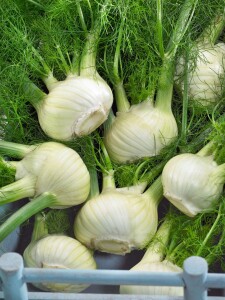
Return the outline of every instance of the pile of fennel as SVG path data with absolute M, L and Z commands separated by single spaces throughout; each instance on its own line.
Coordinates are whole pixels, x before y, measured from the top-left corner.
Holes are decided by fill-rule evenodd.
M 0 208 L 21 199 L 27 202 L 0 224 L 0 242 L 26 221 L 36 219 L 29 229 L 34 232 L 23 254 L 26 267 L 73 269 L 97 269 L 93 251 L 125 257 L 132 251 L 145 252 L 143 258 L 131 270 L 182 272 L 183 260 L 190 255 L 199 255 L 205 258 L 211 267 L 222 258 L 224 247 L 224 210 L 225 154 L 223 147 L 225 142 L 224 99 L 224 0 L 217 0 L 214 4 L 209 0 L 147 1 L 117 0 L 82 1 L 40 0 L 30 1 L 8 0 L 1 4 L 0 63 L 1 70 L 0 101 L 0 169 L 2 180 L 0 191 Z M 43 216 L 50 211 L 69 211 L 72 219 L 68 233 L 47 231 Z M 120 293 L 177 296 L 183 295 L 183 288 L 120 286 Z M 86 289 L 86 285 L 42 282 L 35 287 L 46 291 L 59 292 L 80 292 Z M 211 74 L 206 79 L 202 79 L 202 68 Z M 58 227 L 59 217 L 48 219 Z M 45 230 L 39 235 L 37 227 Z M 205 108 L 199 111 L 199 103 Z

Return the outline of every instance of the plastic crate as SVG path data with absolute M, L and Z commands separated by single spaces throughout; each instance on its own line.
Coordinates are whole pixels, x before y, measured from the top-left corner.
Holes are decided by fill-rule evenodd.
M 225 297 L 207 296 L 209 288 L 225 288 L 225 274 L 208 273 L 208 267 L 207 263 L 203 258 L 194 256 L 189 258 L 184 261 L 183 269 L 183 273 L 162 273 L 126 271 L 122 270 L 73 270 L 51 269 L 24 268 L 23 259 L 19 253 L 4 253 L 0 258 L 0 274 L 2 286 L 2 292 L 0 292 L 0 299 L 10 300 L 47 299 L 54 299 L 99 300 L 126 300 L 131 299 L 142 300 L 146 299 L 153 300 L 179 300 L 183 299 L 188 300 L 200 300 L 209 299 L 214 300 L 225 299 Z M 184 297 L 155 296 L 139 295 L 94 294 L 84 293 L 73 294 L 65 293 L 32 292 L 28 291 L 27 283 L 33 282 L 52 282 L 98 284 L 111 285 L 130 284 L 135 285 L 176 286 L 180 286 L 184 287 Z

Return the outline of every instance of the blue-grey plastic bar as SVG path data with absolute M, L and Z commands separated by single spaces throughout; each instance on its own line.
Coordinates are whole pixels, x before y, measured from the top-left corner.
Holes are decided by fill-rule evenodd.
M 175 298 L 167 296 L 145 296 L 149 300 L 157 299 L 158 300 L 177 300 L 181 299 L 188 300 L 192 300 L 221 299 L 221 297 L 207 297 L 207 288 L 224 288 L 225 280 L 225 274 L 208 274 L 208 268 L 207 263 L 202 257 L 191 257 L 185 260 L 182 273 L 160 273 L 108 270 L 70 270 L 36 269 L 24 268 L 22 256 L 17 253 L 5 253 L 0 258 L 0 276 L 2 283 L 4 298 L 6 300 L 50 299 L 52 300 L 57 299 L 96 300 L 112 300 L 133 299 L 131 295 L 113 295 L 100 294 L 102 296 L 90 294 L 76 294 L 52 293 L 44 293 L 40 292 L 34 293 L 28 293 L 26 282 L 41 282 L 41 281 L 82 283 L 119 285 L 121 284 L 175 286 L 184 286 L 184 297 L 177 297 Z M 144 295 L 135 295 L 135 299 L 140 300 L 145 299 Z
M 182 278 L 182 273 L 164 273 L 154 272 L 154 273 L 134 271 L 100 270 L 67 270 L 39 269 L 34 269 L 26 268 L 24 271 L 24 280 L 27 282 L 44 282 L 42 281 L 51 282 L 74 283 L 78 284 L 79 283 L 95 284 L 116 285 L 124 284 L 127 285 L 155 285 L 162 286 L 166 284 L 168 286 L 184 286 L 184 282 Z
M 60 293 L 34 292 L 30 292 L 28 293 L 29 297 L 29 300 L 183 300 L 183 297 L 156 296 L 142 295 L 128 295 L 106 294 L 76 294 Z M 224 300 L 224 298 L 213 298 L 209 298 L 209 300 Z M 0 300 L 4 299 L 2 294 L 0 291 Z
M 206 300 L 207 298 L 207 290 L 204 285 L 205 283 L 208 272 L 208 267 L 207 263 L 203 258 L 199 257 L 190 257 L 184 261 L 183 268 L 183 277 L 185 282 L 184 297 L 185 299 L 196 300 Z
M 3 254 L 0 258 L 0 276 L 3 284 L 2 286 L 4 294 L 5 300 L 28 300 L 28 293 L 27 286 L 23 279 L 23 268 L 24 270 L 23 260 L 21 256 L 16 253 L 11 253 L 9 254 Z
M 208 273 L 207 278 L 205 282 L 205 288 L 224 288 L 225 290 L 225 274 L 215 273 L 211 274 L 209 274 Z M 225 300 L 225 298 L 223 299 Z

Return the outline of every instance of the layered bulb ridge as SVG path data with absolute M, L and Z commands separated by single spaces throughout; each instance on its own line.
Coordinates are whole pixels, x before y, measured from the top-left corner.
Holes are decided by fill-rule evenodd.
M 121 163 L 133 162 L 142 158 L 155 156 L 159 154 L 164 147 L 172 142 L 178 133 L 177 124 L 172 112 L 173 111 L 164 111 L 154 106 L 151 101 L 147 100 L 133 106 L 126 112 L 119 112 L 113 122 L 111 126 L 106 133 L 104 139 L 107 150 L 112 160 Z

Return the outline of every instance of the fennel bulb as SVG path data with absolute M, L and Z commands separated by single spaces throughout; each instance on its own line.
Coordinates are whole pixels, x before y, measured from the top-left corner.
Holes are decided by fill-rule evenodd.
M 23 89 L 22 96 L 33 105 L 36 110 L 39 123 L 45 134 L 53 139 L 60 141 L 69 141 L 81 136 L 88 135 L 101 125 L 107 118 L 113 101 L 113 97 L 111 89 L 105 80 L 101 77 L 97 71 L 96 62 L 97 50 L 101 29 L 101 19 L 102 15 L 99 10 L 93 20 L 91 17 L 90 30 L 86 26 L 80 2 L 76 2 L 64 5 L 58 5 L 57 2 L 43 4 L 41 13 L 36 20 L 37 8 L 32 8 L 30 13 L 34 16 L 28 21 L 25 14 L 15 1 L 10 1 L 2 10 L 3 25 L 4 25 L 3 33 L 5 40 L 10 39 L 10 46 L 17 55 L 7 58 L 12 65 L 16 65 L 20 67 L 22 74 L 19 78 L 21 80 L 20 85 Z M 89 6 L 91 16 L 93 16 L 94 7 Z M 40 87 L 36 86 L 36 82 L 43 82 Z M 68 22 L 60 19 L 62 14 Z M 80 18 L 81 28 L 79 27 L 77 18 Z M 59 12 L 54 14 L 56 8 Z M 27 66 L 24 71 L 23 65 Z M 43 83 L 46 87 L 43 90 Z M 18 43 L 18 40 L 23 42 Z
M 208 25 L 194 42 L 189 54 L 190 60 L 194 56 L 193 66 L 191 66 L 191 62 L 187 61 L 187 63 L 182 55 L 178 60 L 176 70 L 175 80 L 177 80 L 179 89 L 184 93 L 184 82 L 186 81 L 187 94 L 191 101 L 198 106 L 208 107 L 214 105 L 214 106 L 220 101 L 224 90 L 225 66 L 225 44 L 222 42 L 216 42 L 224 28 L 225 23 L 224 12 L 224 6 L 222 6 L 222 12 L 217 12 L 215 19 Z M 185 68 L 187 65 L 187 74 L 185 75 Z M 183 77 L 186 76 L 186 79 Z
M 173 263 L 168 259 L 164 257 L 165 248 L 169 238 L 170 227 L 170 223 L 166 219 L 159 228 L 156 233 L 156 234 L 147 249 L 145 253 L 140 262 L 130 269 L 130 271 L 135 271 L 158 272 L 174 272 L 181 273 L 183 269 Z M 161 286 L 141 286 L 125 285 L 120 285 L 120 294 L 152 295 L 163 296 L 161 295 L 170 296 L 183 296 L 183 287 Z
M 48 235 L 38 240 L 31 242 L 25 250 L 23 254 L 25 266 L 31 268 L 65 269 L 74 269 L 85 270 L 96 269 L 96 264 L 92 252 L 79 242 L 76 240 L 70 237 L 62 235 Z M 58 292 L 80 292 L 89 286 L 84 284 L 60 283 L 52 283 L 44 282 L 42 283 L 33 283 L 33 285 L 40 289 L 45 291 Z
M 222 94 L 224 89 L 223 86 L 225 63 L 225 44 L 221 42 L 215 45 L 205 44 L 199 46 L 197 50 L 197 59 L 194 67 L 190 71 L 188 75 L 188 93 L 190 100 L 197 104 L 204 106 L 208 106 L 215 103 L 218 103 L 221 99 Z M 182 57 L 178 60 L 176 72 L 177 79 L 184 71 L 184 67 L 185 63 Z M 180 84 L 182 92 L 184 91 L 184 84 L 181 80 Z
M 28 153 L 24 157 L 21 161 L 12 163 L 16 166 L 15 180 L 18 181 L 26 178 L 33 182 L 33 186 L 34 192 L 32 196 L 30 195 L 31 200 L 44 193 L 45 191 L 56 195 L 58 202 L 57 208 L 79 204 L 85 201 L 88 195 L 90 187 L 90 175 L 82 159 L 74 150 L 59 143 L 53 142 L 47 142 L 36 146 Z
M 158 155 L 163 148 L 174 140 L 178 133 L 176 121 L 171 111 L 166 111 L 154 106 L 150 100 L 147 100 L 135 105 L 132 105 L 128 111 L 124 112 L 118 112 L 110 127 L 106 132 L 104 141 L 109 154 L 112 160 L 121 163 L 125 163 L 135 161 L 141 158 L 154 156 Z
M 100 76 L 97 72 L 91 76 L 82 75 L 78 76 L 73 74 L 67 76 L 66 80 L 54 82 L 49 88 L 49 93 L 43 96 L 42 100 L 37 103 L 33 103 L 37 111 L 39 122 L 44 132 L 49 136 L 58 140 L 63 140 L 65 141 L 73 139 L 75 137 L 87 135 L 94 131 L 97 128 L 106 120 L 113 101 L 112 91 L 108 85 Z M 48 78 L 44 81 L 48 82 Z
M 183 288 L 181 287 L 163 286 L 131 286 L 125 285 L 120 287 L 120 292 L 121 294 L 142 295 L 152 295 L 177 296 L 183 296 Z M 173 272 L 180 273 L 184 270 L 181 268 L 167 260 L 159 261 L 151 262 L 153 261 L 147 262 L 146 260 L 146 262 L 142 259 L 143 260 L 133 267 L 130 271 L 137 271 L 158 272 Z
M 145 93 L 147 89 L 148 94 L 142 101 L 135 105 L 130 105 L 123 83 L 123 78 L 120 78 L 119 71 L 121 67 L 120 61 L 122 60 L 120 56 L 123 33 L 123 28 L 125 21 L 122 15 L 121 24 L 118 33 L 118 40 L 115 51 L 113 67 L 113 73 L 114 77 L 112 82 L 115 93 L 116 109 L 117 109 L 116 116 L 107 122 L 106 126 L 104 143 L 112 160 L 118 163 L 123 163 L 132 162 L 144 158 L 158 155 L 164 147 L 171 143 L 177 137 L 178 131 L 176 120 L 173 114 L 172 106 L 175 64 L 175 60 L 177 49 L 189 26 L 197 1 L 192 1 L 186 0 L 181 8 L 179 16 L 171 33 L 169 42 L 164 50 L 163 40 L 160 41 L 160 44 L 163 48 L 163 54 L 158 48 L 157 50 L 161 55 L 161 62 L 159 74 L 156 85 L 155 84 L 145 87 Z M 145 80 L 142 85 L 145 86 Z M 163 12 L 158 11 L 159 14 Z
M 31 268 L 65 269 L 96 269 L 96 263 L 93 257 L 93 253 L 79 242 L 71 237 L 64 235 L 62 220 L 58 219 L 59 213 L 50 210 L 47 215 L 39 213 L 35 215 L 35 218 L 31 241 L 25 249 L 23 254 L 25 266 Z M 89 286 L 84 284 L 60 283 L 54 283 L 42 282 L 40 283 L 33 283 L 33 285 L 44 291 L 59 292 L 80 292 Z M 52 211 L 55 216 L 57 221 L 56 228 L 56 233 L 50 234 L 52 224 L 48 221 Z
M 219 165 L 214 161 L 212 156 L 207 156 L 203 157 L 197 154 L 185 153 L 186 154 L 181 154 L 174 157 L 167 162 L 162 173 L 162 180 L 164 195 L 170 202 L 186 215 L 192 217 L 201 212 L 209 209 L 213 207 L 214 203 L 216 203 L 222 193 L 225 179 L 225 164 Z
M 0 151 L 7 152 L 12 156 L 23 158 L 19 161 L 9 161 L 7 163 L 10 168 L 15 167 L 15 179 L 16 181 L 1 188 L 0 191 L 0 204 L 9 203 L 24 198 L 28 198 L 32 201 L 26 204 L 5 221 L 0 227 L 0 241 L 14 228 L 15 228 L 34 214 L 47 207 L 56 208 L 65 208 L 83 203 L 87 199 L 90 189 L 90 175 L 85 164 L 76 151 L 62 144 L 54 142 L 47 142 L 37 145 L 28 146 L 4 141 L 0 141 Z
M 160 178 L 146 191 L 143 193 L 140 192 L 140 187 L 125 188 L 120 189 L 115 187 L 113 181 L 113 173 L 104 176 L 103 183 L 103 189 L 101 193 L 87 201 L 82 207 L 75 218 L 74 227 L 74 232 L 75 236 L 78 240 L 89 248 L 105 252 L 123 255 L 130 252 L 134 249 L 139 249 L 144 248 L 156 232 L 158 221 L 158 217 L 157 206 L 162 197 L 162 188 Z

